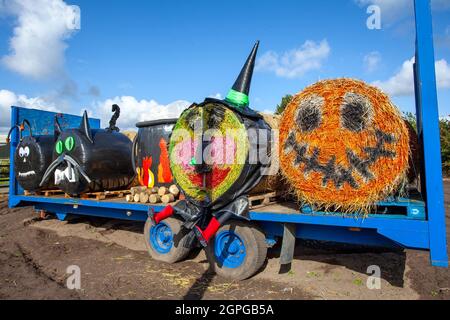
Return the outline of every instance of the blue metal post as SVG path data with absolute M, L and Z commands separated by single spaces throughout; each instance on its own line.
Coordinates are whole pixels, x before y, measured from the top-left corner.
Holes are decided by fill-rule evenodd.
M 438 108 L 436 87 L 435 64 L 432 27 L 432 20 L 430 0 L 415 0 L 416 47 L 415 76 L 416 103 L 418 132 L 423 148 L 423 170 L 422 175 L 424 191 L 426 202 L 429 225 L 430 251 L 431 264 L 435 266 L 448 267 L 448 259 L 447 255 L 444 199 L 440 147 L 439 115 Z
M 10 160 L 9 183 L 9 192 L 8 203 L 11 208 L 17 204 L 13 201 L 14 197 L 13 196 L 18 194 L 18 186 L 15 175 L 14 164 L 14 156 L 15 150 L 19 142 L 19 130 L 15 130 L 11 133 L 10 142 Z M 11 127 L 18 123 L 18 109 L 14 107 L 11 107 Z

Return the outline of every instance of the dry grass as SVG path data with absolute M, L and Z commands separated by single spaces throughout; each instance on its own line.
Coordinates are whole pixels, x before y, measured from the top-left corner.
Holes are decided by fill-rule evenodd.
M 301 202 L 320 206 L 326 209 L 332 208 L 347 212 L 368 212 L 375 202 L 381 200 L 394 193 L 403 185 L 408 167 L 409 143 L 409 137 L 408 130 L 399 112 L 386 95 L 376 88 L 368 85 L 363 82 L 350 79 L 338 79 L 321 81 L 307 88 L 295 96 L 284 112 L 282 118 L 280 126 L 280 159 L 282 172 Z M 296 152 L 284 152 L 283 148 L 290 133 L 294 132 L 297 145 L 308 144 L 306 156 L 311 157 L 313 148 L 318 148 L 320 152 L 318 159 L 319 165 L 326 165 L 334 155 L 336 159 L 336 166 L 343 168 L 352 168 L 347 155 L 347 149 L 352 151 L 362 160 L 369 158 L 364 148 L 377 146 L 376 129 L 395 137 L 395 142 L 385 144 L 384 148 L 395 153 L 395 158 L 381 157 L 369 166 L 369 170 L 373 173 L 373 179 L 366 179 L 353 168 L 352 176 L 358 185 L 357 189 L 346 182 L 339 188 L 332 180 L 323 185 L 323 172 L 305 172 L 305 164 L 294 165 Z M 372 107 L 367 127 L 359 132 L 350 131 L 342 126 L 342 107 L 346 93 L 355 93 L 366 98 Z M 324 98 L 320 124 L 318 128 L 305 132 L 301 130 L 296 122 L 296 116 L 302 102 L 313 95 L 317 95 Z

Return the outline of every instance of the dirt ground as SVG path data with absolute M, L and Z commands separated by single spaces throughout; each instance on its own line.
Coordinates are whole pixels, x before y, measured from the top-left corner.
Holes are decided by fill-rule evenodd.
M 233 299 L 237 300 L 248 299 L 450 299 L 450 269 L 430 267 L 428 252 L 408 250 L 397 251 L 313 242 L 299 241 L 291 271 L 280 275 L 278 262 L 279 248 L 275 247 L 269 251 L 269 258 L 262 271 L 252 278 L 241 282 L 231 282 L 218 277 L 208 271 L 208 265 L 203 251 L 197 250 L 185 261 L 174 265 L 170 265 L 151 260 L 146 252 L 142 233 L 143 223 L 139 223 L 86 217 L 78 217 L 62 222 L 52 217 L 41 221 L 32 208 L 8 209 L 6 195 L 0 195 L 0 299 Z M 81 290 L 70 290 L 66 288 L 67 268 L 72 265 L 80 266 L 81 274 Z M 369 290 L 365 283 L 369 276 L 366 268 L 375 264 L 381 268 L 381 289 Z M 447 239 L 450 231 L 450 182 L 445 182 L 447 217 Z

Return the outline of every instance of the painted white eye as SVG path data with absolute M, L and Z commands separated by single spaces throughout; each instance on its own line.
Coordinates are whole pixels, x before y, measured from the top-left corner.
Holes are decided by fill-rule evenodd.
M 28 146 L 27 145 L 24 149 L 24 156 L 27 157 L 29 156 L 29 153 L 30 151 Z
M 25 148 L 21 147 L 19 149 L 19 156 L 22 158 L 24 155 L 24 149 Z

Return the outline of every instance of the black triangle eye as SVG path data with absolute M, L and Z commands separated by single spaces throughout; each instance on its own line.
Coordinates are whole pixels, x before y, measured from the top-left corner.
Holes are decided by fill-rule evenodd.
M 342 127 L 349 130 L 353 132 L 360 132 L 366 129 L 370 124 L 372 120 L 373 116 L 373 109 L 371 104 L 369 100 L 365 97 L 361 95 L 353 93 L 347 93 L 344 98 L 344 101 L 341 107 L 341 123 Z
M 307 133 L 312 131 L 320 126 L 322 122 L 322 107 L 324 103 L 324 98 L 317 95 L 313 95 L 302 101 L 297 109 L 297 112 L 295 118 L 297 125 L 302 132 Z

